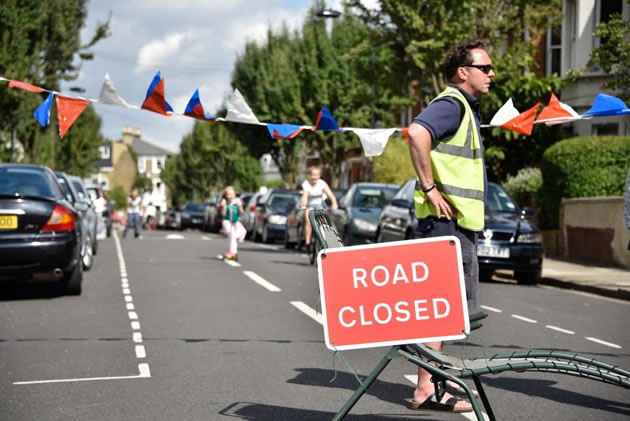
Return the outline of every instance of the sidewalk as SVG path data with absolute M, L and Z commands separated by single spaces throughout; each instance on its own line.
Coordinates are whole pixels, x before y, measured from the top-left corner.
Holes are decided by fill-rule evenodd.
M 542 278 L 540 283 L 569 289 L 573 289 L 619 299 L 630 300 L 630 270 L 621 268 L 605 267 L 579 264 L 545 257 L 543 261 L 543 267 Z

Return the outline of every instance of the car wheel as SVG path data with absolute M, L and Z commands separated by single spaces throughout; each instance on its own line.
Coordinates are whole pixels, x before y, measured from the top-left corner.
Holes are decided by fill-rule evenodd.
M 82 291 L 82 283 L 83 275 L 82 264 L 77 264 L 72 272 L 66 276 L 66 278 L 61 281 L 60 288 L 60 293 L 67 295 L 80 295 Z
M 93 255 L 97 255 L 98 249 L 98 241 L 96 237 L 96 235 L 95 234 L 93 238 L 92 247 Z
M 261 235 L 259 234 L 257 225 L 254 225 L 253 236 L 254 241 L 256 242 L 260 242 L 261 240 Z
M 415 239 L 414 233 L 412 229 L 410 228 L 409 228 L 406 233 L 405 236 L 405 240 L 410 240 Z
M 264 243 L 269 243 L 270 241 L 269 235 L 268 228 L 267 226 L 263 226 L 262 241 Z
M 91 269 L 93 262 L 93 251 L 91 241 L 88 240 L 85 244 L 82 249 L 81 259 L 82 265 L 84 271 L 88 271 Z
M 536 269 L 538 270 L 532 271 L 515 271 L 514 276 L 518 283 L 522 284 L 533 285 L 537 284 L 540 280 L 541 276 L 541 268 Z

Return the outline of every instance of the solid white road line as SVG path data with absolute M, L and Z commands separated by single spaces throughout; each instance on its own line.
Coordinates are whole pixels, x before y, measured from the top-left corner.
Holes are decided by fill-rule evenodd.
M 322 315 L 312 308 L 306 304 L 300 301 L 291 301 L 290 304 L 314 320 L 321 325 L 323 325 Z
M 138 364 L 139 373 L 138 375 L 126 376 L 100 377 L 66 379 L 44 380 L 33 381 L 13 382 L 14 385 L 25 385 L 38 384 L 59 383 L 78 382 L 91 381 L 114 380 L 132 379 L 143 378 L 150 378 L 151 376 L 149 365 L 145 363 Z
M 565 329 L 551 325 L 546 325 L 545 327 L 559 332 L 573 335 L 576 332 L 569 330 Z
M 530 319 L 526 317 L 514 314 L 512 314 L 511 317 L 516 318 L 516 319 L 524 321 L 529 323 L 536 324 L 537 322 L 536 320 Z
M 281 290 L 280 288 L 267 281 L 263 278 L 257 274 L 251 271 L 244 271 L 243 273 L 248 277 L 259 285 L 265 288 L 271 292 L 280 292 Z
M 501 310 L 493 307 L 482 305 L 480 305 L 480 307 L 486 310 L 498 313 L 500 313 L 503 311 Z
M 622 346 L 609 342 L 601 340 L 596 338 L 590 337 L 586 337 L 587 340 L 603 345 L 614 348 L 619 349 L 623 348 L 622 347 Z

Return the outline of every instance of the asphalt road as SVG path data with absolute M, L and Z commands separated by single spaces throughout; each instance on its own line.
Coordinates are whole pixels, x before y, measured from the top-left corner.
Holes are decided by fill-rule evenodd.
M 0 300 L 0 420 L 330 420 L 357 386 L 352 369 L 364 377 L 386 352 L 387 348 L 347 351 L 336 357 L 324 346 L 322 326 L 311 313 L 319 305 L 315 271 L 304 254 L 283 249 L 280 245 L 241 244 L 238 264 L 229 264 L 218 259 L 227 242 L 220 236 L 201 232 L 145 232 L 140 240 L 114 238 L 101 241 L 92 271 L 86 273 L 81 297 L 59 297 L 51 287 L 1 288 Z M 543 349 L 570 350 L 630 369 L 629 303 L 540 286 L 528 287 L 501 280 L 481 285 L 481 303 L 490 315 L 483 328 L 473 332 L 467 343 L 450 343 L 444 350 L 451 354 L 477 357 L 510 350 Z M 630 390 L 560 374 L 507 372 L 482 378 L 498 420 L 548 419 L 625 420 L 630 416 Z M 350 420 L 392 420 L 396 419 L 461 420 L 464 415 L 409 411 L 403 403 L 412 393 L 415 368 L 405 361 L 393 361 L 345 419 Z

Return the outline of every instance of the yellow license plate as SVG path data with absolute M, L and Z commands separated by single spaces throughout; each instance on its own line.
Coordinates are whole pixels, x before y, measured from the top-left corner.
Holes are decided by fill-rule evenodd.
M 7 229 L 16 229 L 18 226 L 18 219 L 16 215 L 0 215 L 0 230 Z

